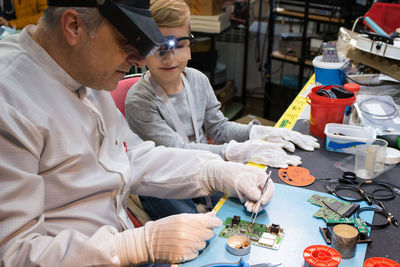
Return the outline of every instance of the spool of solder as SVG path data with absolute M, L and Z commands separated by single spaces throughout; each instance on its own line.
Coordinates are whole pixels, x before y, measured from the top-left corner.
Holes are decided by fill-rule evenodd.
M 251 243 L 250 239 L 246 236 L 242 235 L 235 235 L 228 238 L 226 244 L 226 250 L 230 253 L 237 256 L 241 256 L 245 255 L 249 253 L 251 248 Z
M 330 247 L 322 245 L 314 245 L 306 248 L 303 253 L 303 256 L 305 260 L 304 267 L 337 267 L 341 261 L 341 257 L 338 251 Z
M 390 259 L 382 257 L 373 257 L 368 259 L 364 262 L 363 267 L 396 267 L 400 266 L 398 263 Z

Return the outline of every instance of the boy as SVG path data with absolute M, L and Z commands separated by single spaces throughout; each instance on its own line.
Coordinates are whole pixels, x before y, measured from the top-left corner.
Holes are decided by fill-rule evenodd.
M 301 161 L 300 157 L 286 154 L 282 147 L 294 152 L 294 145 L 288 141 L 294 142 L 304 149 L 311 150 L 320 147 L 315 138 L 287 130 L 250 124 L 244 125 L 228 121 L 220 110 L 220 105 L 206 76 L 197 70 L 186 67 L 188 61 L 191 57 L 190 52 L 190 43 L 193 37 L 190 33 L 190 12 L 186 3 L 182 0 L 153 0 L 150 8 L 155 20 L 166 40 L 165 44 L 155 55 L 148 57 L 146 65 L 149 69 L 127 94 L 126 103 L 126 117 L 132 130 L 145 140 L 153 140 L 158 145 L 194 149 L 207 150 L 220 155 L 223 159 L 241 162 L 251 162 L 265 164 L 274 167 L 286 167 L 290 165 L 299 165 Z M 152 199 L 153 204 L 149 207 L 146 199 L 141 196 L 142 204 L 151 217 L 163 212 L 167 215 L 182 212 L 196 212 L 193 204 L 180 207 L 182 200 L 169 205 L 154 204 L 157 199 Z M 219 145 L 207 144 L 207 135 Z M 269 140 L 270 142 L 258 140 L 249 140 L 249 138 Z

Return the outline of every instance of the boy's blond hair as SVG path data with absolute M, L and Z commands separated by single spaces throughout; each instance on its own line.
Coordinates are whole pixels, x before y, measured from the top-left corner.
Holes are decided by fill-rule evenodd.
M 182 0 L 151 0 L 150 9 L 152 13 L 153 18 L 159 27 L 179 27 L 185 25 L 190 19 L 190 13 L 189 6 Z

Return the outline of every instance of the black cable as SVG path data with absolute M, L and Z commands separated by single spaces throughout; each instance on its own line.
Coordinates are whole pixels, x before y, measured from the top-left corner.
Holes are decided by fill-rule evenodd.
M 368 197 L 369 201 L 365 198 L 365 195 L 361 189 L 353 185 L 348 185 L 338 184 L 334 189 L 334 193 L 335 193 L 337 197 L 343 200 L 350 202 L 360 202 L 364 200 L 367 200 L 367 202 L 372 204 L 372 202 Z M 344 190 L 347 190 L 352 191 L 358 194 L 360 197 L 356 199 L 346 197 L 338 193 L 339 192 Z
M 368 84 L 362 83 L 353 79 L 347 75 L 345 71 L 343 69 L 343 67 L 339 69 L 339 72 L 349 80 L 353 82 L 362 86 L 370 86 L 369 82 Z
M 390 186 L 383 182 L 377 181 L 369 180 L 364 182 L 359 185 L 360 189 L 363 189 L 369 197 L 375 200 L 389 201 L 390 200 L 394 199 L 396 196 L 394 191 Z M 369 186 L 381 187 L 377 189 L 376 189 L 371 192 L 366 191 L 365 187 L 371 187 Z M 378 192 L 383 192 L 381 191 L 389 192 L 386 194 L 375 194 Z
M 400 186 L 387 182 L 379 181 L 380 184 L 384 184 L 388 186 L 392 189 L 394 193 L 399 195 L 400 197 Z
M 357 218 L 363 219 L 360 217 L 360 213 L 367 211 L 374 211 L 382 216 L 386 219 L 386 222 L 381 224 L 371 224 L 364 220 L 367 226 L 368 226 L 372 229 L 381 229 L 387 227 L 390 223 L 389 217 L 388 216 L 385 211 L 381 208 L 373 206 L 374 207 L 365 207 L 358 209 L 355 215 L 356 219 Z
M 324 183 L 324 187 L 325 191 L 345 201 L 350 202 L 359 202 L 364 200 L 370 205 L 374 204 L 372 197 L 365 193 L 361 188 L 357 186 L 357 182 L 353 177 L 350 172 L 349 172 L 344 175 L 345 178 L 333 178 L 327 179 Z M 356 198 L 352 198 L 345 196 L 338 192 L 345 190 L 356 192 L 355 193 L 360 197 Z M 335 187 L 332 185 L 336 183 Z M 351 175 L 351 180 L 350 178 Z M 318 179 L 321 180 L 323 179 Z
M 342 200 L 349 202 L 355 202 L 366 201 L 370 205 L 380 203 L 380 201 L 388 201 L 393 199 L 396 197 L 396 193 L 398 189 L 393 189 L 393 187 L 398 187 L 394 185 L 389 183 L 371 180 L 365 181 L 358 185 L 356 180 L 348 179 L 352 177 L 349 172 L 349 177 L 344 175 L 345 178 L 334 178 L 316 179 L 319 180 L 324 181 L 324 188 L 326 192 L 332 194 Z M 355 198 L 351 198 L 346 196 L 340 192 L 346 190 L 355 192 L 359 197 Z M 379 187 L 375 188 L 371 191 L 367 191 L 365 190 L 371 186 Z

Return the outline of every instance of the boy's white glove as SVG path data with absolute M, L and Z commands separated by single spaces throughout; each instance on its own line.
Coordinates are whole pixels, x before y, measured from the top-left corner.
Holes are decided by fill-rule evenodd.
M 220 161 L 222 160 L 209 160 L 203 167 L 201 173 L 201 186 L 206 192 L 210 193 L 218 191 L 223 192 L 231 196 L 239 198 L 242 203 L 245 203 L 245 206 L 249 212 L 253 212 L 254 205 L 250 205 L 250 203 L 255 203 L 260 199 L 262 187 L 263 187 L 268 176 L 264 171 L 259 168 L 245 165 L 239 163 Z M 274 185 L 271 178 L 270 179 L 266 190 L 260 203 L 261 207 L 266 205 L 272 198 L 274 191 Z
M 283 168 L 287 168 L 289 164 L 296 166 L 301 164 L 301 157 L 293 155 L 289 155 L 282 149 L 283 143 L 273 143 L 267 142 L 260 140 L 249 140 L 242 143 L 239 143 L 233 140 L 228 143 L 225 154 L 225 158 L 230 161 L 233 161 L 245 163 L 249 162 L 266 165 L 272 167 Z
M 280 143 L 287 150 L 294 153 L 295 148 L 294 144 L 295 144 L 304 150 L 311 151 L 320 147 L 317 139 L 309 135 L 305 135 L 300 133 L 296 131 L 289 130 L 285 128 L 278 128 L 267 126 L 253 125 L 249 135 L 249 139 L 257 139 L 275 143 Z
M 206 241 L 212 238 L 214 234 L 213 228 L 219 227 L 222 223 L 220 219 L 216 217 L 214 212 L 211 212 L 203 214 L 180 214 L 171 216 L 155 221 L 146 222 L 145 227 L 146 242 L 152 262 L 158 262 L 177 263 L 182 262 L 196 258 L 198 256 L 198 252 L 206 246 Z

